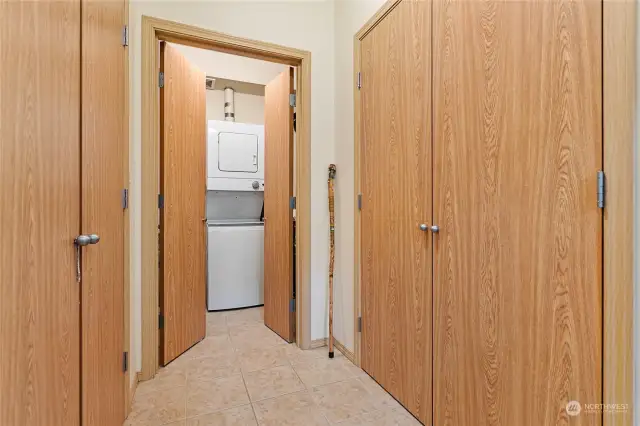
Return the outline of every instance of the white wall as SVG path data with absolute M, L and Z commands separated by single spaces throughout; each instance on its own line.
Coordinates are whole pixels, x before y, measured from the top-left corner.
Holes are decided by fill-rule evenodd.
M 264 125 L 264 96 L 259 96 L 235 92 L 234 97 L 234 101 L 235 121 L 239 123 L 257 124 Z M 206 116 L 207 120 L 224 120 L 224 90 L 206 90 Z
M 334 110 L 335 128 L 335 158 L 337 170 L 335 185 L 336 189 L 335 201 L 336 209 L 336 248 L 334 296 L 334 336 L 350 350 L 354 350 L 354 234 L 354 204 L 355 200 L 354 177 L 354 113 L 353 94 L 355 77 L 353 67 L 353 40 L 355 34 L 383 4 L 385 0 L 335 0 L 335 106 Z
M 180 22 L 248 38 L 270 42 L 310 51 L 312 55 L 311 146 L 311 315 L 311 339 L 319 339 L 327 336 L 327 294 L 326 289 L 328 261 L 328 220 L 326 178 L 328 164 L 334 160 L 334 41 L 334 1 L 247 2 L 243 1 L 187 2 L 181 1 L 138 1 L 132 0 L 130 4 L 130 34 L 131 134 L 132 149 L 130 171 L 132 233 L 131 262 L 131 311 L 132 324 L 131 360 L 138 371 L 141 367 L 141 192 L 141 15 L 147 15 Z

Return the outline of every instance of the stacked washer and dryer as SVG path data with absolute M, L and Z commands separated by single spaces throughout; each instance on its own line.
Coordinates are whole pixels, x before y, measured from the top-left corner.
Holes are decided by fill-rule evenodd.
M 209 311 L 232 309 L 262 305 L 264 301 L 263 274 L 264 262 L 264 226 L 263 217 L 264 185 L 264 126 L 239 123 L 232 121 L 208 121 L 207 156 L 207 194 L 206 198 L 207 252 L 208 265 L 207 280 L 207 305 Z

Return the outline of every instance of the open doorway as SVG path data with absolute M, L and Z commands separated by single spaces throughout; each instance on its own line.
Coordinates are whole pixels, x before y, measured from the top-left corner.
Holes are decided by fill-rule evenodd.
M 274 107 L 263 109 L 273 112 L 271 120 L 280 124 L 284 110 L 289 118 L 290 134 L 285 137 L 287 126 L 279 126 L 272 136 L 266 114 L 264 139 L 287 140 L 286 158 L 281 150 L 274 152 L 273 161 L 269 161 L 269 143 L 265 144 L 265 188 L 269 181 L 279 182 L 288 176 L 284 185 L 273 185 L 275 197 L 270 197 L 268 188 L 264 193 L 265 212 L 260 208 L 259 218 L 265 217 L 264 240 L 268 247 L 269 235 L 275 235 L 275 250 L 263 250 L 263 269 L 265 276 L 263 298 L 264 321 L 283 343 L 294 341 L 301 350 L 310 348 L 310 293 L 309 288 L 310 232 L 310 132 L 309 123 L 310 101 L 310 52 L 239 38 L 155 18 L 143 17 L 143 103 L 142 107 L 143 193 L 143 239 L 142 262 L 143 266 L 142 361 L 141 380 L 153 378 L 161 365 L 165 365 L 205 337 L 207 319 L 207 218 L 206 207 L 208 122 L 206 108 L 206 83 L 208 75 L 214 93 L 216 78 L 220 82 L 253 83 L 240 77 L 217 75 L 215 71 L 191 73 L 179 45 L 201 48 L 204 52 L 232 54 L 238 59 L 265 60 L 286 70 L 278 75 L 273 85 L 265 84 L 265 104 L 270 95 L 269 87 L 274 87 L 278 100 Z M 180 204 L 200 207 L 190 212 L 183 227 L 167 233 L 172 208 Z M 161 58 L 161 45 L 175 47 L 181 59 L 176 61 L 178 72 L 169 76 L 165 57 Z M 177 320 L 177 301 L 189 307 L 190 314 L 168 334 L 169 322 Z M 166 122 L 166 110 L 171 108 L 184 114 L 184 123 Z M 172 91 L 166 89 L 178 81 L 192 80 L 195 75 L 199 83 Z M 203 142 L 195 149 L 184 136 L 199 133 Z M 164 164 L 168 158 L 182 162 L 191 155 L 194 166 Z M 279 287 L 270 292 L 269 277 L 277 277 L 270 268 L 287 275 L 271 280 Z M 187 267 L 173 269 L 169 262 L 179 256 Z M 174 250 L 168 257 L 162 248 L 170 245 L 174 248 L 181 243 L 185 250 Z M 269 213 L 270 198 L 277 200 L 277 216 Z M 168 337 L 174 342 L 171 352 L 161 353 Z M 200 113 L 194 109 L 195 99 L 201 99 L 203 107 Z M 293 102 L 296 109 L 295 144 L 293 129 Z M 277 224 L 284 223 L 290 230 L 288 237 Z M 181 181 L 172 191 L 163 184 Z M 242 97 L 236 89 L 234 101 Z M 184 285 L 187 278 L 197 284 Z M 293 158 L 294 146 L 297 159 L 295 168 Z M 272 176 L 269 171 L 269 163 L 274 164 Z M 291 255 L 281 254 L 285 247 Z M 282 210 L 288 217 L 282 222 Z M 276 231 L 269 233 L 271 223 Z M 173 137 L 173 144 L 165 144 Z M 295 213 L 295 238 L 293 227 Z
M 160 47 L 160 269 L 159 306 L 161 319 L 159 357 L 161 366 L 168 364 L 209 335 L 221 333 L 219 317 L 259 319 L 255 326 L 268 327 L 271 331 L 254 329 L 261 336 L 278 337 L 289 343 L 295 340 L 295 278 L 294 269 L 295 213 L 294 173 L 295 95 L 294 69 L 290 66 L 162 41 Z

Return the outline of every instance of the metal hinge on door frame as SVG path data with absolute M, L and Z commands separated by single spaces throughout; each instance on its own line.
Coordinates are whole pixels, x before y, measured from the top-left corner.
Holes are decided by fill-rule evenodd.
M 129 45 L 129 34 L 128 25 L 124 25 L 123 27 L 122 34 L 122 45 L 126 47 L 127 46 Z
M 606 201 L 606 179 L 604 171 L 601 170 L 597 172 L 597 205 L 599 209 L 604 209 Z
M 163 329 L 164 327 L 164 317 L 160 312 L 158 317 L 159 319 L 159 323 L 158 325 L 159 329 Z
M 361 72 L 358 72 L 357 75 L 357 88 L 360 89 L 361 89 L 362 85 L 361 78 Z
M 159 209 L 163 209 L 164 207 L 164 196 L 162 194 L 158 194 L 158 207 Z
M 164 87 L 164 72 L 160 71 L 159 74 L 159 87 L 162 88 Z
M 126 352 L 123 352 L 123 372 L 127 372 L 128 370 L 128 352 L 124 351 Z
M 289 103 L 291 107 L 296 107 L 296 94 L 290 94 L 289 97 Z
M 295 312 L 295 299 L 291 299 L 290 301 L 289 312 Z
M 296 198 L 295 196 L 291 196 L 290 199 L 290 207 L 291 209 L 295 209 L 296 207 Z
M 362 317 L 358 317 L 357 326 L 357 330 L 358 332 L 362 332 Z
M 362 210 L 362 195 L 360 192 L 357 196 L 357 204 L 358 210 Z
M 125 187 L 122 191 L 122 206 L 123 210 L 128 208 L 128 189 L 126 188 Z

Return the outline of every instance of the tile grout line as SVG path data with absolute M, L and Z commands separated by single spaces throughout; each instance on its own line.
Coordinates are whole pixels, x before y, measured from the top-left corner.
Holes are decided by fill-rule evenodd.
M 240 372 L 241 370 L 241 375 L 249 403 L 251 407 L 254 417 L 257 426 L 260 423 L 258 419 L 254 405 L 250 395 L 248 389 L 244 375 L 244 373 L 241 367 Z

